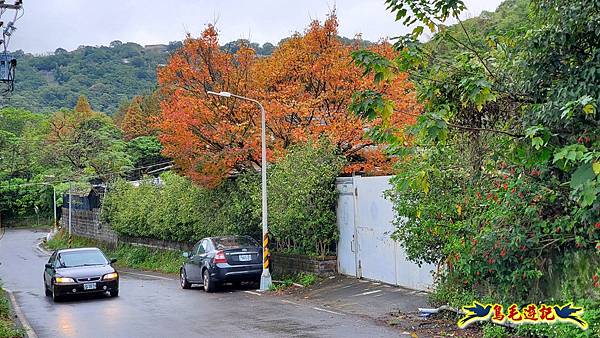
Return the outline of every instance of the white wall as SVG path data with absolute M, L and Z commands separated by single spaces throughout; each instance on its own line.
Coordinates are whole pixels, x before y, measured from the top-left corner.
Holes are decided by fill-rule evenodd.
M 390 176 L 368 177 L 358 177 L 337 179 L 337 187 L 340 194 L 338 202 L 337 216 L 340 235 L 338 246 L 338 271 L 343 274 L 374 280 L 419 290 L 426 290 L 431 288 L 433 281 L 432 272 L 436 268 L 432 265 L 424 265 L 420 267 L 407 260 L 405 252 L 400 244 L 390 238 L 395 229 L 393 223 L 395 216 L 392 203 L 384 197 L 384 192 L 392 188 L 389 182 Z

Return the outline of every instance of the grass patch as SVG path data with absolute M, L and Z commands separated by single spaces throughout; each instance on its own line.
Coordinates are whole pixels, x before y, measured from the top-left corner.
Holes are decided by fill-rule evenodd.
M 106 255 L 110 258 L 115 258 L 118 260 L 115 266 L 119 267 L 153 271 L 171 274 L 177 274 L 185 259 L 182 255 L 181 251 L 157 249 L 127 244 L 119 244 L 115 249 L 101 242 L 86 238 L 73 236 L 73 247 L 97 247 L 103 250 Z M 47 242 L 47 247 L 52 250 L 68 248 L 68 236 L 64 231 L 60 231 L 54 238 Z
M 24 330 L 17 328 L 14 321 L 14 317 L 11 312 L 10 303 L 6 293 L 0 289 L 0 337 L 24 337 Z
M 299 284 L 305 287 L 309 286 L 315 283 L 318 279 L 317 275 L 310 273 L 300 273 L 298 274 L 288 275 L 283 277 L 280 282 L 274 283 L 271 286 L 271 291 L 280 291 L 289 288 L 295 284 Z

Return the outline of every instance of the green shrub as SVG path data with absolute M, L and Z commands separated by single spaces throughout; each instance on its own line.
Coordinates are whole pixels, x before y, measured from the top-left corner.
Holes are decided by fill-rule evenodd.
M 268 180 L 269 188 L 269 215 L 270 231 L 275 245 L 278 250 L 304 254 L 326 255 L 335 251 L 338 235 L 335 210 L 338 196 L 335 187 L 335 180 L 342 168 L 344 163 L 342 158 L 336 154 L 331 144 L 322 141 L 317 143 L 310 142 L 301 146 L 292 147 L 284 158 L 274 165 Z
M 250 195 L 259 185 L 257 175 L 242 175 L 234 181 L 228 181 L 218 188 L 210 190 L 196 186 L 190 180 L 172 173 L 167 173 L 161 176 L 164 182 L 162 187 L 143 182 L 138 188 L 124 181 L 118 181 L 112 185 L 105 199 L 102 212 L 102 219 L 121 235 L 136 237 L 145 237 L 176 241 L 194 242 L 204 237 L 234 234 L 242 234 L 260 238 L 260 216 L 256 217 L 256 208 Z
M 261 195 L 260 176 L 256 173 L 246 173 L 225 182 L 217 188 L 207 189 L 195 185 L 188 179 L 171 173 L 161 175 L 164 186 L 157 186 L 150 183 L 143 183 L 137 188 L 124 181 L 118 181 L 111 185 L 104 201 L 101 218 L 121 235 L 136 237 L 147 237 L 173 241 L 194 242 L 204 237 L 224 235 L 248 235 L 261 240 Z M 335 208 L 337 200 L 335 180 L 343 165 L 343 160 L 335 154 L 333 147 L 322 142 L 293 147 L 287 155 L 269 169 L 268 184 L 269 192 L 269 227 L 274 245 L 279 250 L 312 255 L 325 255 L 336 250 L 337 232 Z

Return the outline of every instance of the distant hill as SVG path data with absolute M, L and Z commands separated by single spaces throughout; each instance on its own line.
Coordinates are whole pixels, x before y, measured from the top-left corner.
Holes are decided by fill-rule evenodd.
M 69 52 L 61 48 L 57 49 L 52 55 L 36 56 L 18 51 L 13 54 L 18 60 L 14 91 L 3 105 L 26 108 L 36 112 L 52 112 L 62 108 L 73 108 L 80 94 L 87 96 L 94 110 L 112 113 L 116 111 L 120 103 L 126 99 L 130 99 L 135 95 L 151 91 L 156 86 L 156 69 L 157 65 L 166 63 L 170 52 L 178 48 L 176 43 L 165 45 L 142 46 L 135 43 L 123 43 L 115 41 L 108 46 L 93 47 L 89 46 L 82 46 L 73 51 Z
M 142 46 L 131 42 L 112 41 L 109 46 L 82 46 L 71 52 L 59 47 L 54 53 L 39 56 L 17 51 L 12 54 L 18 59 L 14 93 L 0 100 L 0 107 L 9 106 L 27 109 L 36 112 L 50 113 L 63 108 L 74 108 L 79 95 L 85 95 L 94 110 L 114 114 L 122 103 L 137 95 L 150 93 L 156 86 L 156 69 L 158 65 L 167 63 L 169 55 L 182 46 L 182 42 L 178 41 L 163 44 Z M 261 56 L 270 55 L 276 46 L 270 43 L 261 45 L 241 39 L 226 43 L 220 48 L 231 53 L 236 52 L 243 43 L 249 46 Z M 356 40 L 340 37 L 344 43 L 351 43 Z M 371 42 L 363 41 L 366 45 Z

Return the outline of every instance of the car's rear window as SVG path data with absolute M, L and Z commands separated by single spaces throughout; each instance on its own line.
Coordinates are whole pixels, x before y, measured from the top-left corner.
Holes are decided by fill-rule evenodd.
M 217 250 L 224 249 L 229 249 L 241 247 L 254 247 L 259 246 L 258 242 L 252 238 L 247 236 L 234 236 L 230 237 L 213 238 Z
M 108 264 L 106 257 L 98 250 L 79 250 L 77 251 L 63 252 L 59 254 L 58 261 L 59 259 L 59 265 L 63 267 L 72 267 L 94 265 L 103 265 Z

